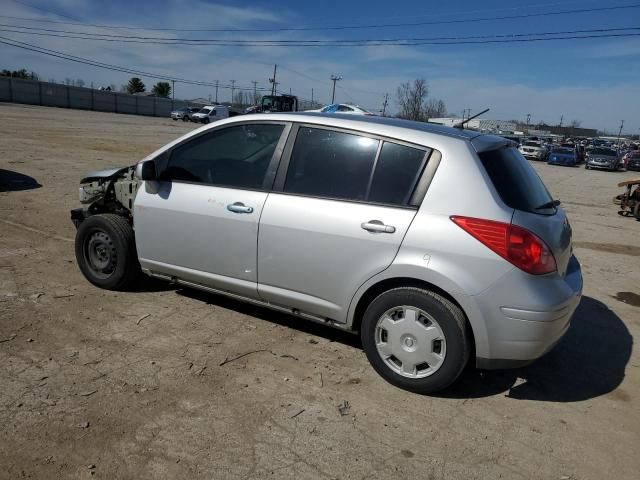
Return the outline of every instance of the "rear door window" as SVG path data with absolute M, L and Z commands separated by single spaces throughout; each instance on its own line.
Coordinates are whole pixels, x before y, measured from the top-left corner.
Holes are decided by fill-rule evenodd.
M 544 184 L 531 165 L 524 158 L 517 149 L 509 146 L 480 153 L 479 157 L 493 184 L 504 203 L 508 206 L 515 209 L 540 214 L 553 214 L 557 210 L 553 207 L 539 208 L 543 205 L 547 204 L 553 200 Z
M 362 135 L 309 127 L 300 127 L 292 151 L 284 187 L 284 192 L 320 197 L 351 200 L 402 206 L 408 206 L 416 185 L 424 168 L 431 149 L 411 147 Z
M 406 205 L 409 200 L 425 164 L 427 153 L 426 151 L 390 142 L 384 142 L 375 169 L 368 199 L 374 202 L 401 205 Z
M 372 172 L 379 144 L 379 140 L 363 136 L 323 129 L 300 127 L 292 152 L 284 188 L 285 192 L 321 197 L 356 200 L 365 200 L 370 177 Z

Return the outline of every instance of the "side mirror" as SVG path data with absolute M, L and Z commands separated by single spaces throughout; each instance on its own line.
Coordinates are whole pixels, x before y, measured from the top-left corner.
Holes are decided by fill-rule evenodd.
M 137 164 L 135 172 L 136 177 L 142 180 L 157 180 L 157 174 L 155 165 L 155 161 L 149 160 L 148 161 L 142 162 Z

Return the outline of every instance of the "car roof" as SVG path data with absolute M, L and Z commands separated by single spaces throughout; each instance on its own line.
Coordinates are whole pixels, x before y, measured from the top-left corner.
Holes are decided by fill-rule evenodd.
M 385 117 L 334 113 L 328 114 L 313 112 L 278 112 L 241 115 L 231 117 L 215 121 L 198 129 L 193 130 L 171 142 L 145 157 L 142 161 L 153 158 L 177 144 L 208 130 L 245 122 L 257 123 L 264 121 L 291 122 L 313 124 L 326 127 L 358 131 L 411 143 L 442 151 L 454 143 L 461 142 L 469 144 L 472 149 L 479 153 L 509 146 L 514 146 L 514 142 L 501 136 L 486 134 L 471 130 L 448 127 L 436 124 Z
M 372 131 L 384 135 L 385 128 L 411 130 L 467 140 L 470 140 L 483 134 L 476 131 L 454 128 L 436 124 L 388 117 L 374 116 L 358 116 L 336 113 L 328 114 L 317 112 L 292 112 L 288 113 L 276 113 L 260 114 L 260 118 L 267 120 L 280 120 L 296 122 L 305 122 L 352 129 L 362 129 Z M 245 117 L 233 117 L 235 121 L 249 120 Z

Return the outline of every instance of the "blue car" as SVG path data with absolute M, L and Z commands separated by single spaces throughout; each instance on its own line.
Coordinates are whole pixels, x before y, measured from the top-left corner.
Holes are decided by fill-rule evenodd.
M 557 147 L 552 149 L 548 157 L 547 163 L 551 165 L 576 166 L 578 164 L 578 160 L 576 150 L 573 148 Z

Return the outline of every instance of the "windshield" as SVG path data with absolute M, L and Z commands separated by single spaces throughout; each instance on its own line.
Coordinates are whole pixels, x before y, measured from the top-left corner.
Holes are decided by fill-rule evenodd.
M 616 156 L 616 152 L 614 150 L 603 148 L 595 148 L 590 151 L 591 155 Z
M 576 151 L 572 148 L 568 148 L 564 147 L 566 148 L 554 148 L 552 151 L 552 153 L 558 154 L 569 155 L 573 155 L 575 152 Z
M 511 147 L 507 147 L 480 153 L 479 157 L 491 180 L 502 200 L 509 207 L 523 211 L 541 214 L 548 213 L 555 213 L 555 207 L 541 210 L 535 208 L 553 201 L 551 196 L 536 172 L 517 149 Z
M 536 147 L 540 147 L 540 145 L 538 143 L 534 142 L 526 142 L 525 141 L 524 146 Z
M 211 112 L 213 110 L 210 108 L 205 108 L 207 107 L 203 108 L 197 113 L 207 114 Z

